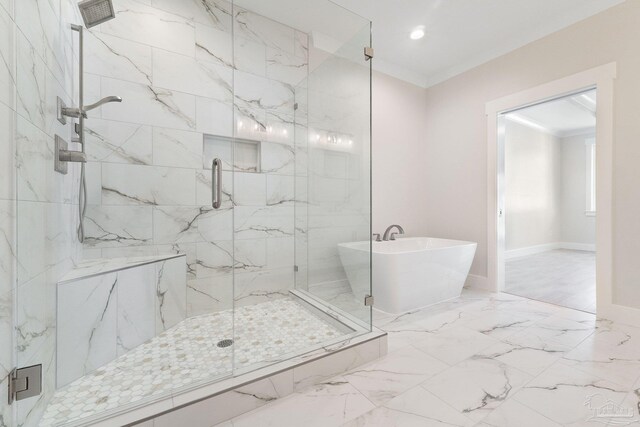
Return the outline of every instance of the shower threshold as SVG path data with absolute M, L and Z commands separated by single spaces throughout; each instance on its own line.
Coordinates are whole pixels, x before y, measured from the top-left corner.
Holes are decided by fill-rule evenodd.
M 176 395 L 193 391 L 228 378 L 236 378 L 293 358 L 304 361 L 317 356 L 313 351 L 320 350 L 320 355 L 330 353 L 333 346 L 340 346 L 351 339 L 369 331 L 361 323 L 348 318 L 302 294 L 292 292 L 289 297 L 215 313 L 189 318 L 109 363 L 56 391 L 40 423 L 41 427 L 95 425 L 99 421 L 167 400 L 175 400 Z M 218 342 L 232 339 L 232 344 L 219 347 Z

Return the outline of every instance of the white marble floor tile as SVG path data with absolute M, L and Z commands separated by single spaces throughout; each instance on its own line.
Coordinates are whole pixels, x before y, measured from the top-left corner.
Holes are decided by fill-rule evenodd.
M 492 311 L 462 322 L 466 327 L 498 339 L 504 338 L 514 334 L 528 327 L 533 325 L 534 321 L 525 316 L 516 314 L 510 312 Z
M 427 418 L 411 413 L 396 410 L 385 407 L 379 407 L 343 425 L 346 427 L 429 427 L 436 426 L 457 425 L 444 423 L 439 421 Z
M 625 325 L 615 325 L 609 329 L 600 329 L 581 343 L 571 351 L 564 355 L 563 360 L 568 365 L 628 387 L 632 386 L 640 376 L 640 329 Z
M 547 418 L 530 408 L 514 400 L 508 400 L 482 420 L 481 426 L 492 427 L 511 427 L 515 426 L 522 427 L 561 427 L 561 425 Z
M 449 365 L 454 365 L 470 357 L 488 347 L 498 343 L 496 339 L 476 331 L 463 327 L 453 327 L 455 328 L 445 329 L 433 334 L 429 334 L 413 344 L 418 349 L 428 354 Z
M 605 405 L 609 400 L 619 405 L 625 398 L 627 393 L 623 387 L 619 385 L 572 367 L 559 360 L 542 374 L 534 379 L 513 396 L 514 399 L 554 421 L 565 426 L 584 426 L 593 413 L 592 409 Z
M 539 322 L 528 328 L 505 339 L 508 342 L 518 344 L 529 345 L 533 342 L 539 342 L 541 346 L 548 345 L 561 345 L 571 347 L 575 346 L 592 334 L 595 330 L 595 326 L 589 322 L 583 323 L 553 316 Z
M 480 421 L 493 409 L 497 407 L 531 379 L 531 376 L 508 365 L 489 359 L 478 359 L 465 361 L 448 369 L 421 384 L 425 389 L 458 410 L 459 412 L 476 421 Z
M 408 347 L 394 352 L 382 359 L 345 374 L 345 378 L 370 400 L 377 405 L 382 404 L 401 394 L 441 371 L 446 369 L 447 365 L 412 347 Z
M 373 409 L 374 405 L 355 388 L 343 378 L 338 378 L 313 386 L 301 393 L 295 393 L 266 406 L 262 409 L 248 413 L 233 419 L 233 427 L 298 427 L 302 426 L 309 427 L 317 426 L 322 427 L 339 426 Z
M 602 405 L 613 404 L 628 410 L 632 417 L 623 421 L 640 422 L 637 408 L 639 396 L 640 329 L 605 320 L 597 320 L 590 314 L 512 295 L 465 290 L 460 298 L 399 316 L 378 316 L 375 323 L 389 332 L 389 353 L 385 358 L 340 377 L 338 381 L 346 380 L 378 407 L 345 422 L 344 426 L 403 426 L 474 425 L 488 427 L 544 427 L 609 425 L 616 420 L 599 417 L 592 419 Z M 227 427 L 238 427 L 233 419 Z M 319 418 L 325 414 L 314 412 Z M 416 383 L 417 378 L 426 378 Z
M 571 348 L 557 344 L 542 344 L 538 342 L 534 342 L 529 345 L 504 342 L 500 342 L 477 353 L 474 358 L 483 359 L 481 358 L 492 359 L 504 363 L 518 369 L 531 375 L 538 375 L 551 365 L 562 357 L 562 355 Z
M 386 403 L 383 407 L 393 410 L 417 416 L 424 418 L 424 425 L 444 425 L 469 426 L 474 424 L 473 420 L 459 413 L 459 411 L 449 405 L 422 387 L 417 386 Z

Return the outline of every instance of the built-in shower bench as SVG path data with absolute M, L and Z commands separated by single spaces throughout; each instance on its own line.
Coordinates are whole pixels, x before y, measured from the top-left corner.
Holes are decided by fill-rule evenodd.
M 164 255 L 86 260 L 81 262 L 57 283 L 57 387 L 63 386 L 104 365 L 140 345 L 186 318 L 186 255 Z
M 184 254 L 171 254 L 169 255 L 158 255 L 131 257 L 113 258 L 106 258 L 90 259 L 81 261 L 58 282 L 61 284 L 94 276 L 142 266 L 149 264 L 167 261 L 172 259 L 184 257 Z

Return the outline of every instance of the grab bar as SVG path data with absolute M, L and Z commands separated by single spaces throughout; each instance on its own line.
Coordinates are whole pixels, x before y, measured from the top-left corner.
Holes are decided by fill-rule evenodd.
M 221 205 L 221 200 L 222 172 L 222 161 L 218 158 L 214 158 L 212 164 L 212 207 L 215 209 L 219 209 Z

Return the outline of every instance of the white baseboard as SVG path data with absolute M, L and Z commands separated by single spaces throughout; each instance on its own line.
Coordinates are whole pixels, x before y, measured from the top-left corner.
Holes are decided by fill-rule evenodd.
M 519 257 L 532 255 L 556 249 L 580 250 L 583 251 L 596 251 L 596 244 L 590 244 L 570 242 L 553 242 L 555 243 L 550 243 L 538 245 L 505 251 L 505 259 L 510 259 Z
M 470 289 L 474 289 L 488 291 L 495 291 L 492 287 L 489 286 L 488 279 L 487 277 L 471 274 L 469 274 L 465 282 L 464 287 Z
M 597 305 L 596 314 L 598 318 L 605 319 L 637 327 L 640 327 L 640 310 L 630 307 L 613 304 L 600 303 L 598 300 Z
M 582 251 L 586 251 L 595 252 L 596 250 L 596 245 L 594 244 L 580 243 L 566 242 L 562 242 L 558 244 L 560 245 L 559 249 L 565 249 Z

